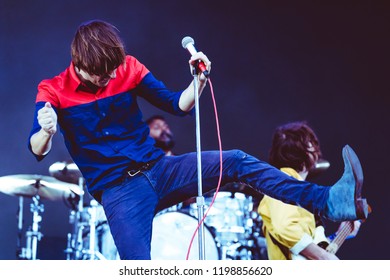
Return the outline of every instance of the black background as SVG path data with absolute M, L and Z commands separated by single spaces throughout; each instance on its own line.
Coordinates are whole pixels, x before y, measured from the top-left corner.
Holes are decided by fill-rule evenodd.
M 37 84 L 43 79 L 51 77 L 63 71 L 70 64 L 70 43 L 77 27 L 81 22 L 92 19 L 107 20 L 118 27 L 125 42 L 128 53 L 134 55 L 170 88 L 179 90 L 187 86 L 191 80 L 188 64 L 189 55 L 181 46 L 181 39 L 187 35 L 194 38 L 196 47 L 206 53 L 212 62 L 211 77 L 218 109 L 223 149 L 239 148 L 262 159 L 267 159 L 273 128 L 288 121 L 305 120 L 315 129 L 320 139 L 324 157 L 332 163 L 328 171 L 313 181 L 330 186 L 341 176 L 343 169 L 341 150 L 345 144 L 351 145 L 357 153 L 362 163 L 365 177 L 364 194 L 374 210 L 356 238 L 346 242 L 338 254 L 341 259 L 388 259 L 390 229 L 388 215 L 389 184 L 387 179 L 389 150 L 389 18 L 390 6 L 388 1 L 311 1 L 295 3 L 274 1 L 181 1 L 177 0 L 159 1 L 144 0 L 128 1 L 86 1 L 0 0 L 0 112 L 1 116 L 0 129 L 0 176 L 19 174 L 32 174 L 49 175 L 49 167 L 53 163 L 70 159 L 59 133 L 55 137 L 52 152 L 39 164 L 27 150 L 27 139 L 32 123 Z M 71 230 L 69 222 L 69 208 L 62 202 L 43 201 L 45 207 L 41 228 L 44 237 L 39 244 L 38 255 L 39 259 L 63 259 L 67 233 Z M 17 232 L 16 214 L 18 207 L 18 197 L 0 193 L 0 259 L 15 259 Z M 144 119 L 156 113 L 163 114 L 168 120 L 176 139 L 175 153 L 195 151 L 195 120 L 189 117 L 181 118 L 172 117 L 143 102 Z M 202 142 L 202 150 L 218 148 L 215 120 L 209 87 L 204 93 L 200 103 Z M 24 226 L 31 225 L 30 199 L 25 199 Z M 336 225 L 330 223 L 328 230 L 332 230 Z

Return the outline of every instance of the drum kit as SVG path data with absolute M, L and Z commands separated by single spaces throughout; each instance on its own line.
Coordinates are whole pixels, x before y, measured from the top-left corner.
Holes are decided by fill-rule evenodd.
M 40 200 L 62 201 L 61 200 L 65 202 L 74 200 L 83 195 L 83 191 L 77 185 L 60 181 L 53 177 L 47 176 L 24 174 L 17 174 L 0 177 L 0 191 L 6 194 L 20 197 L 19 198 L 18 221 L 18 238 L 17 242 L 18 250 L 17 255 L 19 259 L 37 260 L 37 253 L 38 243 L 41 239 L 43 235 L 40 231 L 40 223 L 42 219 L 41 213 L 44 213 L 44 206 Z M 30 198 L 32 201 L 30 205 L 30 210 L 32 214 L 32 224 L 26 232 L 26 247 L 21 248 L 23 224 L 23 212 L 24 198 Z
M 267 255 L 265 239 L 261 231 L 262 222 L 261 218 L 255 210 L 260 198 L 252 189 L 242 184 L 235 183 L 226 185 L 217 193 L 205 193 L 205 202 L 207 215 L 204 220 L 204 225 L 205 259 L 214 260 L 244 260 L 267 259 Z M 198 224 L 198 217 L 197 204 L 190 200 L 179 205 L 160 211 L 155 217 L 153 221 L 153 228 L 151 248 L 151 258 L 157 260 L 173 260 L 184 259 L 190 249 L 188 260 L 198 260 L 197 235 L 195 235 L 191 249 L 189 246 L 191 239 Z M 212 202 L 215 195 L 214 203 Z M 211 205 L 210 209 L 207 208 Z
M 67 235 L 67 245 L 64 251 L 66 260 L 118 260 L 119 256 L 110 231 L 104 211 L 101 205 L 84 191 L 85 181 L 75 163 L 58 162 L 51 165 L 49 169 L 50 176 L 23 174 L 11 175 L 0 177 L 0 192 L 10 195 L 19 197 L 17 253 L 18 259 L 37 260 L 38 243 L 44 235 L 40 231 L 41 215 L 44 211 L 43 200 L 64 201 L 69 208 L 69 220 L 72 230 Z M 206 259 L 225 260 L 238 260 L 267 259 L 266 244 L 261 230 L 262 222 L 260 217 L 255 210 L 258 199 L 250 189 L 240 184 L 228 184 L 217 193 L 205 194 L 206 210 L 208 214 L 204 220 L 205 252 Z M 151 260 L 173 260 L 185 259 L 190 242 L 198 223 L 197 204 L 190 200 L 161 211 L 154 217 L 151 245 Z M 31 199 L 30 210 L 32 217 L 32 223 L 25 232 L 25 246 L 21 247 L 23 236 L 23 198 Z M 189 259 L 198 259 L 197 235 L 190 250 Z M 215 195 L 215 200 L 210 209 L 207 208 Z

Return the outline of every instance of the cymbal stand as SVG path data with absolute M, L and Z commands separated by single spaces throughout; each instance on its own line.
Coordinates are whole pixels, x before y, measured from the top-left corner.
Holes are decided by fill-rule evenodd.
M 95 249 L 96 239 L 95 241 L 96 235 L 96 210 L 97 202 L 93 200 L 92 199 L 90 203 L 91 207 L 88 209 L 89 219 L 89 244 L 87 252 L 88 259 L 92 260 L 95 259 L 95 253 L 96 253 Z
M 19 198 L 19 204 L 17 216 L 18 226 L 17 248 L 16 256 L 20 259 L 22 256 L 22 246 L 21 248 L 22 240 L 23 222 L 23 214 L 24 198 L 25 197 L 21 196 Z
M 106 259 L 102 253 L 97 250 L 96 245 L 96 236 L 97 214 L 97 208 L 98 204 L 96 200 L 90 200 L 90 206 L 87 210 L 88 212 L 86 216 L 87 222 L 81 224 L 79 231 L 80 236 L 82 241 L 83 233 L 88 233 L 88 244 L 80 244 L 86 248 L 82 248 L 77 252 L 80 252 L 79 259 L 88 260 L 86 259 L 93 260 L 102 260 Z M 86 226 L 90 231 L 84 232 L 84 225 L 88 225 Z
M 80 220 L 81 220 L 81 215 L 82 213 L 76 210 L 71 210 L 69 221 L 73 226 L 73 231 L 72 233 L 68 233 L 67 238 L 67 247 L 64 251 L 66 255 L 66 259 L 69 260 L 77 260 L 81 259 L 82 253 L 82 234 L 84 227 Z
M 106 259 L 100 252 L 96 250 L 95 246 L 96 242 L 96 230 L 97 212 L 97 208 L 98 204 L 96 200 L 91 200 L 90 203 L 91 206 L 87 208 L 87 213 L 85 213 L 83 203 L 83 197 L 81 196 L 78 202 L 77 209 L 71 211 L 70 219 L 70 223 L 74 224 L 73 230 L 73 234 L 68 233 L 68 238 L 67 247 L 65 250 L 67 260 L 83 260 L 88 259 L 92 260 L 97 259 Z M 85 231 L 86 226 L 89 229 L 88 246 L 87 248 L 83 247 L 85 246 L 83 238 Z M 84 178 L 80 177 L 79 180 L 79 186 L 81 190 L 83 190 L 84 184 Z
M 33 214 L 33 221 L 32 225 L 26 233 L 26 248 L 22 248 L 22 254 L 25 259 L 32 260 L 36 260 L 37 254 L 37 250 L 38 242 L 43 236 L 41 232 L 39 232 L 39 224 L 42 220 L 40 213 L 44 212 L 44 205 L 40 204 L 40 198 L 38 194 L 32 197 L 33 202 L 30 205 L 30 210 Z
M 81 194 L 78 198 L 77 206 L 76 209 L 72 209 L 70 215 L 70 223 L 73 224 L 73 233 L 68 233 L 67 238 L 67 247 L 64 252 L 65 252 L 67 260 L 78 260 L 82 258 L 83 242 L 83 234 L 84 224 L 82 223 L 83 215 L 82 217 L 83 211 L 83 197 Z M 80 193 L 83 193 L 84 183 L 84 178 L 80 176 L 78 185 L 81 191 Z
M 96 249 L 96 236 L 97 214 L 97 210 L 98 202 L 95 200 L 91 200 L 90 203 L 90 207 L 88 208 L 89 226 L 89 230 L 88 249 L 83 253 L 86 255 L 86 259 L 94 260 L 96 259 L 100 260 L 104 260 L 106 259 L 104 255 Z

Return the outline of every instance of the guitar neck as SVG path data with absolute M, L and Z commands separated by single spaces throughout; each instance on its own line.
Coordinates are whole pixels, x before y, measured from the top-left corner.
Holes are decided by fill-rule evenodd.
M 337 254 L 336 253 L 349 235 L 352 233 L 353 229 L 353 221 L 347 221 L 340 230 L 337 235 L 331 243 L 327 246 L 326 251 L 327 251 L 333 254 Z

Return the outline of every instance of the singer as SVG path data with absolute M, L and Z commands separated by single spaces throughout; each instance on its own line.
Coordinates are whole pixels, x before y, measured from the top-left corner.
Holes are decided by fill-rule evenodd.
M 57 124 L 63 136 L 68 151 L 85 178 L 88 191 L 103 207 L 121 259 L 150 259 L 152 223 L 156 210 L 174 205 L 197 195 L 197 170 L 196 153 L 171 156 L 166 156 L 149 135 L 149 129 L 142 116 L 136 99 L 143 98 L 160 109 L 178 116 L 191 115 L 195 98 L 192 83 L 183 91 L 172 91 L 154 77 L 147 67 L 134 57 L 125 53 L 125 49 L 116 27 L 104 21 L 94 20 L 80 24 L 71 43 L 71 62 L 68 68 L 53 78 L 41 81 L 38 86 L 34 121 L 29 138 L 29 148 L 38 160 L 42 160 L 52 148 L 52 140 L 57 131 Z M 298 205 L 334 221 L 353 220 L 365 217 L 367 212 L 365 200 L 361 198 L 363 175 L 360 163 L 355 153 L 349 146 L 344 146 L 343 155 L 345 170 L 340 180 L 330 187 L 317 185 L 307 182 L 296 180 L 268 164 L 240 150 L 223 151 L 223 174 L 222 183 L 239 182 L 249 184 L 254 190 L 287 203 Z M 203 187 L 205 192 L 211 191 L 217 186 L 219 175 L 219 151 L 203 151 L 202 156 Z M 202 61 L 210 74 L 211 63 L 205 54 L 196 51 L 189 60 L 190 67 Z M 202 71 L 198 71 L 200 96 L 208 81 Z

